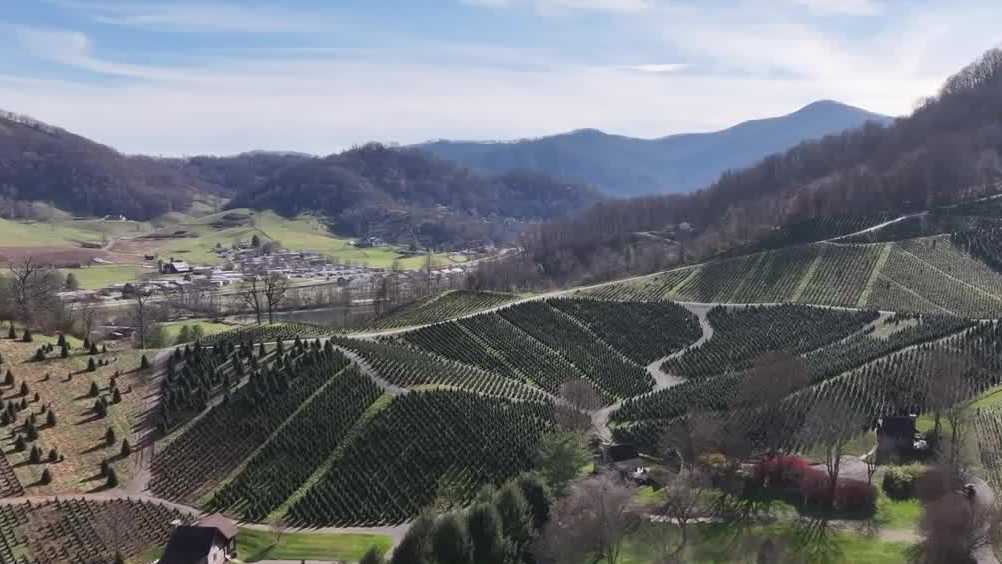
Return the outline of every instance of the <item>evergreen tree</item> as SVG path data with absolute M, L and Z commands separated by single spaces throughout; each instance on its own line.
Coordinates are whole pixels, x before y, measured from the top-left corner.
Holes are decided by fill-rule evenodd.
M 112 402 L 113 404 L 117 404 L 121 402 L 122 401 L 121 394 L 121 393 L 117 387 L 116 387 L 114 388 L 113 389 L 112 398 Z
M 67 291 L 75 291 L 79 289 L 79 283 L 75 275 L 71 272 L 66 275 L 64 286 Z
M 51 483 L 52 479 L 51 473 L 49 469 L 45 468 L 42 473 L 40 480 L 41 485 L 46 485 Z
M 50 450 L 47 458 L 49 463 L 55 463 L 58 461 L 59 455 L 57 449 L 53 447 Z
M 34 361 L 38 362 L 46 360 L 45 350 L 42 348 L 40 348 L 36 350 L 34 357 Z
M 25 435 L 28 441 L 34 441 L 38 439 L 38 431 L 33 421 L 27 420 L 25 424 Z
M 383 557 L 376 547 L 371 547 L 365 554 L 359 562 L 359 564 L 384 564 L 384 559 Z
M 88 350 L 89 350 L 91 346 L 91 342 L 89 339 L 89 337 L 85 337 L 82 344 L 82 348 Z
M 473 557 L 473 551 L 468 532 L 462 519 L 455 513 L 450 513 L 440 518 L 436 524 L 432 536 L 432 545 L 434 558 L 437 563 L 460 564 L 474 564 Z
M 9 340 L 16 340 L 17 338 L 13 323 L 12 321 L 9 327 L 8 336 Z
M 24 331 L 22 338 L 22 342 L 27 343 L 29 343 L 33 341 L 33 337 L 30 331 L 27 327 Z
M 176 341 L 177 344 L 181 344 L 189 342 L 191 339 L 191 334 L 190 329 L 188 325 L 183 325 L 179 331 Z
M 473 548 L 473 561 L 479 564 L 504 564 L 504 543 L 502 535 L 501 519 L 495 507 L 490 504 L 478 504 L 471 509 L 467 515 L 467 527 Z
M 14 448 L 16 452 L 23 452 L 26 447 L 26 442 L 22 436 L 18 435 L 15 440 L 14 444 Z
M 548 488 L 544 481 L 538 475 L 531 473 L 524 473 L 515 480 L 522 491 L 528 505 L 533 518 L 533 525 L 535 530 L 541 531 L 549 519 L 552 502 L 552 497 Z
M 37 464 L 41 463 L 42 457 L 41 449 L 37 445 L 32 447 L 29 456 L 29 462 L 32 464 Z
M 61 346 L 60 353 L 60 357 L 64 359 L 69 357 L 69 350 L 68 345 L 64 344 Z
M 88 352 L 88 354 L 92 355 L 96 355 L 100 353 L 96 344 L 97 343 L 91 343 Z
M 520 549 L 524 548 L 531 538 L 533 533 L 532 524 L 532 517 L 529 512 L 529 506 L 521 489 L 514 482 L 509 482 L 500 491 L 497 498 L 496 505 L 502 524 L 504 536 Z
M 13 374 L 11 370 L 9 369 L 8 369 L 5 376 L 4 385 L 9 386 L 13 386 L 15 382 L 15 379 Z
M 114 468 L 109 467 L 107 472 L 106 485 L 109 488 L 114 488 L 118 486 L 119 482 Z
M 145 370 L 150 368 L 150 364 L 148 359 L 145 354 L 141 356 L 140 367 L 141 370 Z
M 390 564 L 433 564 L 432 551 L 432 532 L 435 527 L 434 516 L 426 512 L 420 515 L 412 524 L 398 546 L 393 553 Z
M 106 432 L 105 437 L 105 441 L 107 446 L 111 446 L 115 443 L 117 439 L 116 434 L 113 428 L 109 427 Z
M 88 363 L 87 370 L 89 372 L 94 372 L 97 370 L 97 366 L 95 361 L 93 357 L 92 357 L 88 359 Z
M 25 397 L 31 392 L 27 383 L 23 381 L 21 384 L 20 389 L 20 396 Z
M 58 346 L 63 347 L 67 346 L 67 342 L 65 336 L 65 334 L 61 333 L 60 333 L 58 338 L 57 343 Z
M 110 463 L 106 460 L 101 460 L 99 474 L 102 477 L 107 477 L 110 469 Z
M 94 382 L 92 381 L 89 388 L 88 397 L 98 397 L 99 393 L 99 389 L 98 385 Z
M 123 439 L 121 449 L 121 457 L 127 457 L 131 455 L 132 449 L 128 439 Z
M 54 427 L 57 423 L 57 419 L 55 414 L 53 410 L 48 410 L 46 417 L 46 427 Z

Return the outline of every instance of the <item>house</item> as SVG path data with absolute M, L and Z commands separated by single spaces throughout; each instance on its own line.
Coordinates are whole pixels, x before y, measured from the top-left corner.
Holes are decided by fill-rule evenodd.
M 217 513 L 204 518 L 190 526 L 179 526 L 175 528 L 165 549 L 164 555 L 159 559 L 158 564 L 223 564 L 230 561 L 236 555 L 236 546 L 237 526 L 230 520 Z
M 184 261 L 176 260 L 172 260 L 161 264 L 161 274 L 184 274 L 192 272 L 192 267 Z
M 904 415 L 902 416 L 889 416 L 881 418 L 878 422 L 877 432 L 878 444 L 878 454 L 881 458 L 892 455 L 900 456 L 913 454 L 917 447 L 916 434 L 916 417 L 912 415 Z

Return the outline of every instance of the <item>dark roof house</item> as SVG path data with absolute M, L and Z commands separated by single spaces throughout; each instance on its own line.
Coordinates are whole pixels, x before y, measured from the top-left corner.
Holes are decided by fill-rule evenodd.
M 223 564 L 230 561 L 236 551 L 237 526 L 230 520 L 218 514 L 213 514 L 190 526 L 178 526 L 171 535 L 162 558 L 159 560 L 159 564 Z

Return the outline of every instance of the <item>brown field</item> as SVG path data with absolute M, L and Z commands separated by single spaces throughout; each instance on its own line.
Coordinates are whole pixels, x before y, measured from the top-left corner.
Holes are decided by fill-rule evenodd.
M 131 461 L 120 457 L 121 440 L 129 437 L 142 406 L 147 387 L 144 381 L 150 375 L 137 372 L 140 354 L 121 345 L 108 343 L 109 353 L 94 356 L 96 362 L 102 359 L 108 362 L 108 366 L 99 366 L 95 372 L 86 372 L 89 356 L 80 346 L 79 341 L 71 340 L 71 356 L 66 359 L 59 358 L 59 347 L 44 361 L 33 361 L 35 350 L 45 342 L 55 342 L 55 338 L 36 336 L 33 343 L 22 343 L 6 339 L 7 333 L 5 325 L 0 333 L 0 352 L 4 356 L 3 375 L 10 369 L 15 379 L 14 387 L 0 385 L 0 392 L 5 403 L 11 400 L 21 401 L 20 388 L 22 382 L 28 382 L 28 409 L 18 412 L 17 429 L 21 428 L 30 412 L 36 414 L 40 436 L 35 443 L 43 450 L 43 459 L 54 446 L 64 458 L 63 462 L 35 464 L 29 464 L 30 443 L 25 452 L 14 452 L 15 435 L 9 425 L 0 442 L 3 452 L 28 495 L 58 494 L 100 491 L 106 482 L 98 476 L 101 461 L 108 458 L 118 475 L 120 487 L 124 487 L 133 472 Z M 122 399 L 121 403 L 109 406 L 107 417 L 98 420 L 92 410 L 96 398 L 87 396 L 92 382 L 98 383 L 101 395 L 111 401 L 110 379 L 117 369 L 120 373 L 117 383 Z M 53 428 L 45 425 L 46 416 L 40 412 L 44 405 L 56 413 L 57 423 Z M 113 428 L 117 437 L 115 444 L 109 447 L 104 445 L 104 436 L 109 427 Z M 50 485 L 38 484 L 43 471 L 48 466 L 53 479 Z M 36 392 L 39 396 L 38 402 L 33 399 Z
M 96 258 L 100 258 L 114 262 L 118 262 L 113 254 L 103 250 L 63 246 L 1 246 L 0 251 L 0 264 L 20 260 L 26 257 L 30 256 L 38 262 L 45 264 L 53 264 L 59 266 L 73 264 L 85 264 Z

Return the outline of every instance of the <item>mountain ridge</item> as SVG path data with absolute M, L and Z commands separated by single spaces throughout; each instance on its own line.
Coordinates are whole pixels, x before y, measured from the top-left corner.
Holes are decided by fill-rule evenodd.
M 524 169 L 591 185 L 610 196 L 628 196 L 688 192 L 707 186 L 728 170 L 747 167 L 768 155 L 785 150 L 803 141 L 861 126 L 868 121 L 890 123 L 891 118 L 831 100 L 819 100 L 786 115 L 749 120 L 717 131 L 673 134 L 654 138 L 638 138 L 587 128 L 537 138 L 500 141 L 437 140 L 411 146 L 480 171 L 497 174 L 512 170 Z

